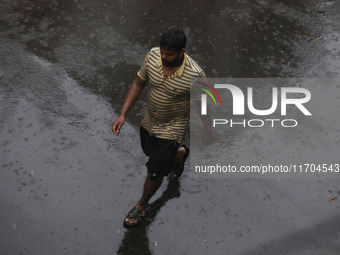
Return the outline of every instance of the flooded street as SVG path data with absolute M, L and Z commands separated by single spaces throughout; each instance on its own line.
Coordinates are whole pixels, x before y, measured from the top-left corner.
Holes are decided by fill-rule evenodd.
M 139 126 L 145 105 L 145 92 L 131 111 L 119 137 L 115 137 L 111 131 L 112 122 L 117 117 L 128 89 L 149 49 L 158 45 L 160 33 L 172 25 L 183 29 L 188 37 L 187 52 L 204 70 L 208 77 L 263 78 L 286 78 L 291 77 L 324 78 L 340 77 L 340 2 L 336 0 L 319 1 L 309 0 L 296 1 L 264 0 L 195 1 L 127 0 L 111 1 L 67 0 L 0 0 L 0 209 L 0 255 L 66 254 L 99 255 L 109 254 L 132 255 L 205 254 L 256 255 L 261 254 L 340 255 L 340 203 L 340 179 L 332 178 L 307 179 L 218 179 L 192 178 L 187 171 L 178 182 L 169 183 L 166 179 L 151 201 L 153 209 L 143 223 L 135 229 L 123 229 L 123 219 L 139 198 L 146 174 L 145 157 L 140 147 Z M 339 85 L 331 91 L 340 96 Z M 340 137 L 334 137 L 338 144 Z

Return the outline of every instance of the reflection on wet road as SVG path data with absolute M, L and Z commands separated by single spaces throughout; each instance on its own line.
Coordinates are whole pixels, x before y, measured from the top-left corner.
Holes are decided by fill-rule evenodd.
M 145 158 L 139 146 L 138 126 L 146 101 L 140 100 L 131 112 L 120 137 L 113 137 L 110 128 L 124 99 L 127 89 L 149 48 L 157 45 L 160 33 L 166 28 L 175 25 L 184 29 L 189 39 L 187 51 L 204 69 L 209 77 L 339 77 L 339 4 L 336 0 L 322 1 L 307 0 L 299 1 L 239 1 L 167 1 L 151 0 L 143 1 L 123 0 L 119 1 L 57 0 L 1 0 L 0 5 L 0 156 L 1 166 L 0 195 L 0 254 L 238 254 L 339 254 L 339 201 L 329 199 L 340 195 L 337 179 L 299 180 L 192 179 L 186 172 L 179 183 L 168 184 L 166 180 L 153 199 L 153 211 L 139 228 L 132 230 L 122 229 L 122 222 L 128 210 L 133 206 L 141 191 L 145 174 Z

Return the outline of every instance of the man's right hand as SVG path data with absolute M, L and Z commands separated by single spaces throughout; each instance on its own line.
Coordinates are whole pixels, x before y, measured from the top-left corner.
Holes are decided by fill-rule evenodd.
M 117 119 L 113 122 L 112 129 L 113 133 L 117 136 L 119 135 L 121 127 L 123 126 L 125 122 L 126 116 L 130 108 L 135 102 L 138 98 L 142 92 L 142 91 L 146 85 L 147 81 L 142 79 L 138 76 L 136 76 L 132 83 L 125 99 L 120 114 Z
M 125 117 L 120 115 L 113 123 L 112 128 L 113 133 L 117 136 L 120 134 L 120 130 L 123 125 L 124 125 L 125 121 Z

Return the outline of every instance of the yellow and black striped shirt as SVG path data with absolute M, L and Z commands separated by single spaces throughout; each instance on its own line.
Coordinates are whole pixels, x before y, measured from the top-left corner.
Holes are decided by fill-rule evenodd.
M 148 92 L 147 105 L 141 125 L 152 135 L 159 138 L 174 140 L 180 143 L 184 140 L 185 134 L 189 124 L 190 108 L 190 90 L 193 82 L 205 79 L 205 73 L 191 57 L 185 54 L 183 62 L 179 69 L 169 77 L 165 77 L 163 71 L 159 47 L 151 49 L 145 58 L 143 65 L 137 74 L 141 79 L 149 81 L 150 85 Z

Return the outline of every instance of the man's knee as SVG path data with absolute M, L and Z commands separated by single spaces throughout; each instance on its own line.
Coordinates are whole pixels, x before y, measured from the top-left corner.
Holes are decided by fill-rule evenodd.
M 148 176 L 149 180 L 150 180 L 154 181 L 152 180 L 162 181 L 164 177 L 162 174 L 151 172 L 153 171 L 148 171 Z

